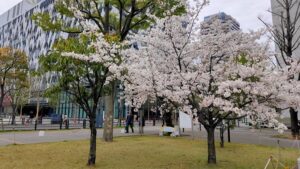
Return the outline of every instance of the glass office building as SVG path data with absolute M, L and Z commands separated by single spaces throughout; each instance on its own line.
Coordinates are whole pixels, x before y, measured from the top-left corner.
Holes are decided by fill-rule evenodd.
M 38 62 L 39 56 L 46 54 L 51 48 L 57 38 L 62 37 L 67 38 L 68 34 L 60 32 L 46 32 L 36 25 L 31 19 L 32 14 L 39 12 L 47 12 L 53 17 L 61 17 L 54 11 L 54 4 L 55 0 L 24 0 L 19 3 L 4 13 L 0 15 L 0 47 L 11 47 L 25 51 L 28 57 L 29 65 L 30 69 L 35 70 L 39 67 Z M 86 116 L 83 110 L 78 107 L 75 103 L 71 102 L 65 93 L 62 93 L 57 104 L 54 106 L 50 106 L 47 99 L 41 99 L 42 110 L 39 114 L 46 116 L 53 113 L 66 115 L 71 118 L 85 118 Z M 41 80 L 41 84 L 38 90 L 44 90 L 53 84 L 57 78 L 55 74 L 47 74 Z M 118 97 L 116 94 L 115 99 L 115 118 L 122 117 L 126 117 L 126 109 L 124 105 L 118 102 Z M 36 110 L 37 98 L 32 98 L 24 109 L 25 113 L 35 114 Z M 97 123 L 103 122 L 104 104 L 102 100 L 97 116 Z M 77 24 L 73 20 L 71 24 Z
M 225 14 L 227 13 L 221 12 L 216 14 L 215 14 L 204 17 L 204 21 L 201 24 L 201 34 L 204 35 L 212 34 L 216 33 L 213 31 L 216 31 L 212 27 L 213 22 L 217 20 L 220 22 L 221 26 L 222 32 L 226 33 L 232 31 L 236 31 L 240 30 L 240 25 L 232 16 Z M 218 31 L 220 31 L 219 29 Z

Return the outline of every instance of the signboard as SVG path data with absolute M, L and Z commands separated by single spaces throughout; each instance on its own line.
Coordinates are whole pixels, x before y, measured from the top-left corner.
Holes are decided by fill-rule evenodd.
M 181 112 L 179 112 L 179 121 L 180 125 L 179 123 L 180 128 L 192 128 L 192 120 L 191 116 L 185 113 Z

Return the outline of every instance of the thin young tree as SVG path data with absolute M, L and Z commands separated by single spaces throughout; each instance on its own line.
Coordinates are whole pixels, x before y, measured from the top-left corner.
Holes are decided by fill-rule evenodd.
M 19 112 L 20 118 L 22 121 L 22 123 L 26 121 L 23 121 L 23 109 L 26 104 L 28 104 L 30 97 L 30 92 L 29 88 L 30 90 L 28 79 L 27 80 L 26 84 L 24 85 L 27 85 L 23 87 L 22 90 L 20 90 L 16 91 L 15 96 L 17 98 L 12 98 L 12 106 L 15 106 L 15 110 L 18 109 L 19 109 Z
M 25 53 L 19 50 L 14 49 L 9 47 L 4 47 L 6 48 L 0 48 L 0 115 L 3 115 L 3 102 L 5 97 L 9 95 L 9 93 L 16 89 L 16 87 L 24 86 L 22 84 L 24 79 L 27 75 L 28 67 L 27 57 Z
M 95 49 L 88 47 L 89 42 L 89 38 L 80 37 L 76 38 L 61 39 L 56 42 L 53 47 L 53 50 L 46 55 L 41 57 L 40 60 L 41 67 L 40 68 L 41 73 L 51 73 L 57 76 L 57 81 L 50 87 L 46 91 L 46 95 L 51 98 L 54 94 L 55 95 L 66 93 L 66 94 L 72 102 L 77 104 L 87 115 L 89 119 L 90 123 L 90 144 L 88 160 L 88 165 L 94 165 L 96 160 L 96 138 L 97 134 L 96 125 L 96 114 L 99 109 L 100 105 L 99 103 L 101 98 L 104 94 L 110 90 L 106 85 L 109 72 L 108 67 L 102 64 L 96 63 L 92 63 L 88 61 L 84 61 L 68 57 L 63 57 L 62 54 L 64 52 L 74 52 L 83 54 L 87 54 Z
M 29 74 L 29 101 L 32 102 L 36 103 L 35 112 L 34 125 L 34 129 L 37 130 L 39 122 L 42 120 L 39 121 L 39 117 L 41 116 L 40 111 L 41 111 L 43 107 L 42 107 L 41 103 L 44 98 L 42 97 L 45 90 L 46 90 L 45 86 L 46 88 L 45 82 L 46 84 L 45 76 L 43 76 L 39 73 L 41 72 L 34 71 L 30 71 Z
M 28 70 L 24 68 L 24 72 L 16 78 L 11 79 L 9 88 L 10 88 L 8 95 L 10 96 L 10 101 L 12 109 L 12 124 L 15 124 L 15 116 L 16 118 L 18 108 L 20 108 L 20 115 L 22 115 L 22 108 L 24 105 L 24 104 L 28 103 L 29 97 L 29 82 L 28 75 L 26 74 Z

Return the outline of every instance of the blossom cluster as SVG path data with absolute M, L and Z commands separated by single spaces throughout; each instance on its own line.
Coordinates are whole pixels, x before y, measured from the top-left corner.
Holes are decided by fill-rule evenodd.
M 268 122 L 270 126 L 276 127 L 280 131 L 287 128 L 277 121 L 279 113 L 277 109 L 282 108 L 286 105 L 293 106 L 299 106 L 299 86 L 295 80 L 293 83 L 287 82 L 288 74 L 296 74 L 299 69 L 299 65 L 293 62 L 290 67 L 284 70 L 272 64 L 268 44 L 259 43 L 260 38 L 264 35 L 264 29 L 256 32 L 244 33 L 240 31 L 226 32 L 218 32 L 214 34 L 202 35 L 199 24 L 195 24 L 195 19 L 191 13 L 181 16 L 172 16 L 164 18 L 160 18 L 156 21 L 156 25 L 131 37 L 132 42 L 138 42 L 140 45 L 138 50 L 133 48 L 128 49 L 122 53 L 127 58 L 123 65 L 128 70 L 128 74 L 122 77 L 125 87 L 125 92 L 130 99 L 134 98 L 136 105 L 140 106 L 148 99 L 155 99 L 157 96 L 165 98 L 173 103 L 177 103 L 181 109 L 189 113 L 195 113 L 201 116 L 206 113 L 212 113 L 217 118 L 223 118 L 226 116 L 249 116 L 254 123 L 257 121 Z M 221 25 L 218 20 L 210 26 L 214 29 L 219 30 Z M 208 122 L 204 120 L 203 123 Z
M 187 13 L 181 16 L 169 15 L 174 11 L 166 11 L 163 18 L 151 15 L 147 15 L 155 21 L 155 25 L 131 35 L 122 43 L 110 40 L 98 30 L 94 23 L 87 21 L 81 23 L 86 33 L 96 38 L 90 45 L 95 49 L 95 53 L 87 54 L 65 53 L 66 56 L 88 61 L 97 62 L 108 67 L 113 78 L 117 78 L 123 82 L 125 97 L 128 103 L 137 107 L 141 106 L 148 100 L 154 100 L 159 97 L 170 103 L 176 103 L 176 107 L 188 113 L 194 113 L 198 115 L 201 123 L 209 124 L 208 114 L 213 114 L 212 118 L 217 118 L 221 120 L 229 116 L 249 116 L 254 123 L 258 121 L 267 122 L 281 131 L 287 128 L 276 120 L 279 114 L 277 110 L 286 107 L 300 107 L 300 85 L 295 76 L 300 73 L 299 61 L 291 60 L 289 66 L 282 68 L 272 64 L 268 43 L 258 43 L 265 31 L 261 30 L 256 32 L 245 33 L 240 31 L 223 32 L 220 21 L 216 21 L 210 25 L 211 29 L 215 29 L 214 33 L 206 35 L 201 34 L 201 28 L 198 18 L 199 13 L 207 1 L 198 1 L 197 5 L 190 5 L 188 1 L 182 0 L 182 4 L 186 6 Z M 77 10 L 76 15 L 82 17 L 81 13 Z M 129 44 L 139 44 L 134 48 Z

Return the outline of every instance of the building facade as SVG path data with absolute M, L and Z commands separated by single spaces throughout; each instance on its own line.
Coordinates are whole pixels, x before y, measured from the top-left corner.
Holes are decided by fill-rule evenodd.
M 34 13 L 41 12 L 49 13 L 53 18 L 62 17 L 57 13 L 55 12 L 54 5 L 55 0 L 24 0 L 4 13 L 0 15 L 0 47 L 10 47 L 22 50 L 27 54 L 30 69 L 35 70 L 39 67 L 38 60 L 39 60 L 39 56 L 47 54 L 58 37 L 68 38 L 68 34 L 60 32 L 45 32 L 35 24 L 31 17 Z M 49 105 L 47 99 L 42 99 L 41 102 L 43 108 L 39 114 L 45 115 L 49 115 L 53 113 L 67 115 L 68 117 L 79 118 L 85 118 L 86 116 L 85 112 L 79 108 L 76 104 L 71 102 L 66 94 L 62 93 L 59 99 L 59 103 L 54 107 Z M 43 91 L 56 81 L 56 75 L 52 74 L 42 76 L 41 82 L 37 90 Z M 30 99 L 29 104 L 23 110 L 28 113 L 35 114 L 36 110 L 37 99 Z M 125 117 L 125 113 L 126 111 L 121 108 L 117 100 L 115 103 L 115 118 L 120 116 Z M 99 112 L 97 117 L 99 126 L 103 125 L 99 123 L 103 121 L 104 106 L 100 106 Z M 118 99 L 117 94 L 114 99 Z M 104 105 L 103 101 L 99 104 Z M 77 23 L 70 23 L 75 25 Z
M 215 14 L 204 17 L 204 21 L 201 24 L 201 33 L 202 35 L 215 34 L 219 32 L 220 31 L 224 33 L 228 33 L 227 32 L 240 30 L 240 24 L 231 16 L 223 12 L 221 12 L 216 14 Z M 218 30 L 214 29 L 213 27 L 216 21 L 218 21 L 220 28 L 219 26 Z
M 275 14 L 279 14 L 283 13 L 285 16 L 285 11 L 280 4 L 278 4 L 277 0 L 271 0 L 271 6 L 272 14 L 273 26 L 279 30 L 280 30 L 281 20 L 279 16 Z M 300 0 L 293 0 L 290 2 L 294 2 L 296 3 L 290 11 L 291 20 L 295 20 L 294 19 L 297 13 L 299 14 L 300 11 L 297 11 L 297 8 L 300 2 Z M 296 25 L 296 31 L 297 29 L 294 39 L 294 43 L 300 36 L 300 20 L 297 20 Z M 298 58 L 300 59 L 300 45 L 298 48 L 297 47 L 293 53 L 293 57 Z M 277 55 L 281 55 L 281 53 L 277 45 L 275 47 Z M 278 61 L 282 62 L 284 61 L 280 60 Z M 299 44 L 300 42 L 300 41 L 298 42 Z M 279 56 L 278 58 L 280 58 Z
M 53 16 L 57 18 L 57 14 L 54 11 L 54 0 L 24 0 L 16 5 L 0 16 L 0 46 L 9 46 L 18 49 L 24 50 L 28 56 L 29 64 L 30 69 L 38 69 L 38 57 L 43 54 L 45 54 L 50 49 L 54 42 L 57 37 L 60 36 L 60 33 L 45 32 L 32 21 L 31 18 L 32 14 L 38 12 L 47 12 Z

